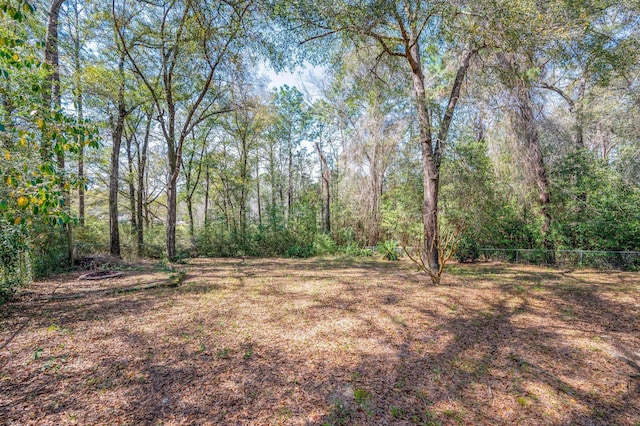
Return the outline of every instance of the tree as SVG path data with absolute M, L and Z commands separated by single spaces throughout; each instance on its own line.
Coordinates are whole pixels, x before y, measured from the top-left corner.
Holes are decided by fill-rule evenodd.
M 180 173 L 184 143 L 193 129 L 208 118 L 232 110 L 225 103 L 219 86 L 222 82 L 219 74 L 231 71 L 237 42 L 243 32 L 243 21 L 251 12 L 252 3 L 248 1 L 217 4 L 201 3 L 188 0 L 184 2 L 173 2 L 156 6 L 144 5 L 144 15 L 128 9 L 125 2 L 118 8 L 115 0 L 112 1 L 112 14 L 118 37 L 134 72 L 139 76 L 151 95 L 165 142 L 167 146 L 168 166 L 167 189 L 166 248 L 169 259 L 176 258 L 177 184 Z M 196 64 L 206 71 L 201 75 L 191 73 Z M 126 28 L 119 23 L 124 16 L 131 20 Z M 179 83 L 189 80 L 191 84 L 185 85 Z
M 124 53 L 121 53 L 119 58 L 117 76 L 118 84 L 116 106 L 116 111 L 114 115 L 110 116 L 111 134 L 112 138 L 111 167 L 109 177 L 109 212 L 110 234 L 110 254 L 117 257 L 121 257 L 120 246 L 118 205 L 119 177 L 120 151 L 124 132 L 125 120 L 128 113 L 125 102 L 125 85 L 124 62 Z
M 286 165 L 285 169 L 287 178 L 286 193 L 286 198 L 285 221 L 288 221 L 292 214 L 294 199 L 294 157 L 301 143 L 308 134 L 310 122 L 310 117 L 304 102 L 303 94 L 296 88 L 285 85 L 277 90 L 274 94 L 274 104 L 277 111 L 277 122 L 274 130 L 276 133 L 275 137 L 284 142 Z
M 73 77 L 72 88 L 73 86 L 73 99 L 78 123 L 82 124 L 84 121 L 84 98 L 82 77 L 83 75 L 83 51 L 88 34 L 85 20 L 86 20 L 87 7 L 78 0 L 73 0 L 67 9 L 67 34 L 71 40 L 71 65 Z M 78 217 L 80 226 L 85 225 L 85 182 L 84 146 L 81 142 L 78 154 L 78 166 L 77 170 L 78 178 L 83 183 L 78 186 Z
M 544 249 L 553 250 L 553 244 L 548 235 L 552 219 L 550 212 L 550 190 L 546 167 L 542 151 L 542 147 L 535 114 L 535 105 L 533 99 L 531 77 L 525 62 L 524 70 L 516 55 L 500 55 L 500 59 L 507 72 L 507 83 L 512 92 L 513 103 L 512 112 L 514 131 L 524 147 L 524 151 L 532 170 L 537 188 L 542 218 L 541 232 Z
M 321 189 L 322 193 L 322 221 L 322 231 L 328 234 L 331 232 L 331 205 L 330 182 L 330 171 L 326 157 L 318 141 L 315 141 L 315 146 L 320 160 L 322 185 Z
M 194 196 L 199 185 L 206 156 L 206 152 L 209 140 L 209 136 L 214 126 L 207 128 L 204 134 L 196 137 L 194 129 L 192 136 L 188 142 L 191 142 L 185 151 L 187 160 L 185 163 L 185 157 L 183 156 L 182 168 L 184 172 L 185 195 L 189 220 L 189 234 L 193 243 L 195 236 L 194 201 Z
M 437 246 L 438 240 L 438 213 L 439 171 L 445 144 L 460 95 L 461 89 L 472 59 L 484 46 L 483 42 L 472 38 L 467 41 L 446 26 L 454 26 L 456 20 L 462 17 L 463 8 L 437 1 L 366 2 L 357 4 L 311 1 L 294 3 L 288 12 L 304 23 L 311 33 L 306 42 L 336 34 L 343 34 L 348 39 L 360 40 L 364 43 L 375 42 L 381 51 L 376 57 L 378 61 L 385 56 L 399 59 L 405 62 L 405 68 L 412 76 L 415 107 L 415 119 L 418 125 L 422 150 L 423 185 L 424 196 L 423 209 L 423 225 L 424 235 L 422 253 L 423 259 L 430 269 L 439 270 L 440 262 Z M 433 63 L 433 57 L 424 53 L 430 52 L 444 54 L 457 51 L 461 57 L 450 84 L 449 96 L 444 101 L 431 91 L 425 80 L 425 67 Z M 439 120 L 435 126 L 433 120 L 439 115 Z M 437 285 L 439 278 L 433 280 Z
M 66 116 L 60 109 L 52 110 L 50 104 L 43 105 L 51 88 L 51 69 L 40 60 L 39 45 L 28 35 L 39 28 L 32 20 L 33 7 L 26 1 L 2 1 L 0 5 L 0 91 L 0 144 L 4 158 L 0 167 L 0 180 L 3 184 L 0 190 L 0 226 L 4 247 L 0 267 L 0 293 L 5 291 L 4 285 L 9 281 L 8 292 L 12 291 L 13 285 L 24 283 L 19 275 L 15 275 L 13 269 L 17 260 L 21 269 L 26 269 L 27 280 L 31 275 L 31 266 L 38 275 L 50 266 L 59 268 L 61 263 L 60 247 L 48 245 L 42 238 L 48 238 L 50 233 L 42 232 L 43 227 L 66 225 L 73 219 L 68 208 L 67 192 L 80 183 L 74 175 L 66 175 L 64 170 L 53 157 L 54 152 L 58 157 L 79 151 L 81 144 L 98 147 L 94 130 Z M 38 251 L 42 258 L 35 257 L 35 265 L 30 265 L 28 261 L 22 262 L 29 251 Z M 46 255 L 56 256 L 56 260 L 46 259 Z M 48 260 L 56 265 L 44 265 Z

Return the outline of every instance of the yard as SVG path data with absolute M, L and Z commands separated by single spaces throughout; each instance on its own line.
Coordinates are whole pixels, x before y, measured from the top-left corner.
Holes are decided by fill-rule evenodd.
M 514 425 L 640 425 L 640 276 L 635 273 L 556 270 L 498 263 L 452 265 L 441 286 L 435 287 L 409 263 L 362 259 L 321 258 L 309 260 L 269 259 L 195 259 L 180 267 L 186 275 L 178 287 L 165 286 L 177 273 L 159 268 L 127 271 L 123 277 L 98 281 L 78 281 L 79 272 L 32 284 L 13 302 L 0 307 L 0 424 L 64 425 L 69 424 L 364 425 Z

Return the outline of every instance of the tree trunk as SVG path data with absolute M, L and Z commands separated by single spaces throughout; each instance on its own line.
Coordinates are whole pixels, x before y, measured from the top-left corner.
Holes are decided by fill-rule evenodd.
M 134 180 L 133 159 L 131 148 L 133 136 L 125 136 L 126 146 L 128 173 L 127 179 L 128 183 L 129 194 L 130 214 L 130 221 L 131 227 L 130 231 L 131 235 L 137 235 L 137 229 L 138 227 L 136 209 L 136 192 Z
M 48 13 L 48 17 L 44 57 L 44 62 L 51 66 L 52 71 L 47 77 L 47 84 L 44 91 L 44 105 L 46 110 L 53 108 L 57 110 L 61 109 L 61 98 L 58 41 L 58 26 L 60 9 L 65 0 L 52 0 Z M 64 199 L 64 209 L 70 213 L 70 191 L 65 188 L 67 181 L 65 170 L 65 155 L 63 149 L 56 153 L 57 166 L 61 175 L 61 182 L 60 184 Z M 69 221 L 64 227 L 63 234 L 64 232 L 67 242 L 67 262 L 70 267 L 73 263 L 73 248 L 72 225 Z M 42 141 L 41 150 L 43 161 L 50 161 L 52 147 L 49 142 Z
M 179 171 L 179 165 L 174 143 L 175 134 L 173 130 L 173 125 L 175 118 L 175 112 L 170 110 L 170 137 L 168 141 L 169 173 L 167 187 L 167 206 L 166 229 L 166 246 L 167 256 L 170 261 L 174 261 L 176 257 L 176 232 L 177 210 L 177 183 Z
M 292 213 L 293 195 L 293 151 L 292 142 L 289 137 L 288 150 L 288 172 L 287 195 L 287 213 L 286 218 L 287 224 Z
M 176 232 L 177 210 L 177 182 L 179 173 L 180 159 L 176 147 L 176 113 L 175 102 L 173 98 L 172 75 L 165 71 L 164 80 L 165 78 L 164 91 L 167 98 L 166 102 L 168 110 L 168 130 L 165 137 L 167 146 L 169 173 L 167 185 L 167 206 L 166 229 L 166 246 L 167 256 L 170 261 L 174 261 L 176 257 Z M 177 147 L 180 148 L 182 140 L 187 135 L 181 135 L 181 139 Z
M 52 0 L 48 13 L 48 17 L 45 47 L 45 55 L 44 59 L 46 63 L 52 67 L 52 71 L 47 77 L 48 83 L 44 91 L 44 103 L 46 108 L 50 108 L 52 104 L 59 109 L 61 99 L 60 90 L 59 56 L 58 49 L 58 25 L 60 9 L 65 0 Z
M 209 159 L 207 158 L 205 165 L 206 169 L 205 170 L 205 177 L 206 181 L 205 184 L 204 207 L 204 223 L 205 229 L 208 225 L 209 221 L 208 217 L 209 215 L 208 211 L 209 205 L 210 177 L 210 170 Z
M 118 207 L 117 200 L 118 194 L 119 160 L 120 150 L 124 129 L 124 122 L 126 115 L 126 111 L 124 95 L 124 56 L 120 55 L 118 67 L 120 82 L 118 93 L 118 111 L 116 119 L 114 123 L 112 118 L 112 142 L 111 165 L 109 187 L 109 207 L 110 229 L 110 254 L 117 257 L 121 257 L 118 218 Z
M 516 130 L 525 146 L 530 163 L 532 166 L 535 180 L 538 191 L 538 195 L 543 223 L 542 221 L 541 232 L 545 249 L 549 250 L 553 250 L 553 243 L 549 238 L 548 233 L 552 220 L 549 210 L 550 198 L 549 184 L 546 172 L 538 130 L 536 124 L 530 87 L 521 84 L 516 87 L 517 105 L 517 128 Z M 553 257 L 549 257 L 549 261 L 553 261 Z
M 195 226 L 194 222 L 193 205 L 193 201 L 191 196 L 188 196 L 186 200 L 187 202 L 187 206 L 189 221 L 189 234 L 192 244 L 195 240 Z
M 413 39 L 408 58 L 412 70 L 413 86 L 420 132 L 420 140 L 422 155 L 423 181 L 423 226 L 424 234 L 422 255 L 424 264 L 432 271 L 439 271 L 440 261 L 438 251 L 439 232 L 438 223 L 439 166 L 434 155 L 430 114 L 428 109 L 418 41 Z
M 144 253 L 144 243 L 143 212 L 146 191 L 145 178 L 147 157 L 147 153 L 150 135 L 151 122 L 152 118 L 150 112 L 146 118 L 147 120 L 142 149 L 138 148 L 138 176 L 137 211 L 137 221 L 138 225 L 137 232 L 137 255 L 141 257 Z M 148 226 L 148 213 L 147 215 L 146 225 Z
M 74 8 L 75 30 L 73 51 L 74 55 L 75 89 L 75 103 L 78 122 L 82 123 L 84 119 L 83 114 L 83 95 L 81 79 L 82 66 L 80 57 L 81 47 L 79 28 L 79 19 L 78 0 L 74 1 Z M 78 207 L 79 225 L 84 227 L 85 221 L 85 204 L 84 161 L 84 141 L 80 139 L 78 157 L 78 178 L 80 182 L 78 189 Z
M 256 180 L 257 198 L 258 218 L 259 226 L 262 227 L 262 214 L 261 199 L 260 186 L 259 165 L 259 158 L 256 157 Z
M 321 164 L 322 186 L 322 190 L 321 188 L 323 198 L 322 203 L 322 228 L 324 233 L 331 233 L 330 193 L 330 174 L 326 158 L 317 141 L 315 145 L 318 152 Z
M 270 224 L 273 232 L 275 232 L 276 228 L 277 194 L 276 182 L 275 175 L 275 171 L 274 144 L 270 142 L 269 159 L 269 172 L 270 176 L 271 196 L 271 205 L 269 210 L 269 214 Z
M 247 190 L 248 192 L 247 183 L 249 170 L 248 169 L 248 143 L 245 136 L 242 140 L 241 157 L 241 168 L 240 172 L 241 184 L 241 190 L 239 204 L 239 225 L 241 240 L 243 245 L 245 244 L 246 236 L 246 223 L 247 219 L 246 208 Z
M 189 222 L 189 235 L 190 239 L 193 243 L 195 239 L 195 228 L 193 210 L 193 191 L 191 187 L 192 183 L 194 186 L 194 189 L 197 182 L 194 184 L 191 181 L 192 177 L 193 157 L 193 152 L 190 156 L 187 169 L 183 165 L 182 167 L 185 172 L 186 199 Z
M 166 247 L 168 259 L 172 261 L 176 260 L 176 238 L 175 240 L 176 232 L 177 210 L 177 190 L 176 186 L 177 180 L 177 173 L 173 173 L 170 177 L 167 187 L 167 208 L 168 206 L 166 224 Z
M 374 166 L 371 166 L 371 175 L 372 179 L 371 186 L 372 193 L 371 198 L 371 224 L 369 232 L 368 243 L 369 246 L 375 246 L 380 238 L 379 223 L 380 210 L 379 203 L 380 194 L 379 190 L 380 186 L 378 180 L 379 180 L 377 171 Z
M 585 119 L 584 114 L 584 98 L 586 87 L 586 80 L 584 76 L 582 76 L 579 83 L 578 90 L 577 100 L 575 108 L 576 132 L 576 146 L 578 150 L 586 149 L 584 138 L 584 123 Z

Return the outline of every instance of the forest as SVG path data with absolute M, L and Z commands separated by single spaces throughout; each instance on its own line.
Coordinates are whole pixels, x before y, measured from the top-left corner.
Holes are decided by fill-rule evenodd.
M 483 249 L 532 249 L 532 260 L 552 264 L 562 250 L 636 251 L 640 249 L 640 7 L 636 1 L 584 0 L 356 2 L 313 0 L 146 1 L 4 0 L 0 1 L 0 133 L 2 157 L 0 168 L 0 288 L 5 295 L 33 279 L 70 269 L 78 259 L 98 253 L 119 257 L 176 260 L 198 257 L 308 257 L 325 254 L 370 255 L 373 248 L 389 256 L 408 253 L 435 284 L 445 262 L 455 256 L 462 260 L 475 260 Z M 298 82 L 276 86 L 268 78 L 297 72 Z M 637 257 L 625 267 L 640 267 Z
M 640 425 L 640 2 L 636 0 L 109 0 L 0 0 L 0 425 L 395 425 L 399 426 L 518 425 Z

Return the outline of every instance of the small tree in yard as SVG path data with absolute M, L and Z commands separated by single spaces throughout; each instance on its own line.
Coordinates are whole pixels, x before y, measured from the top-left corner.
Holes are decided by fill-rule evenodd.
M 438 256 L 440 263 L 435 267 L 430 262 L 432 254 L 429 252 L 425 252 L 426 248 L 421 248 L 418 256 L 412 255 L 408 247 L 409 236 L 407 232 L 403 232 L 403 240 L 402 247 L 405 254 L 424 272 L 429 276 L 435 285 L 439 285 L 445 266 L 455 254 L 461 242 L 464 228 L 464 226 L 442 227 L 441 225 L 437 243 Z

